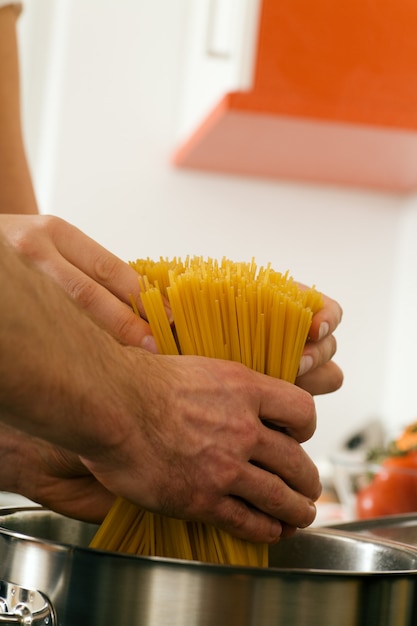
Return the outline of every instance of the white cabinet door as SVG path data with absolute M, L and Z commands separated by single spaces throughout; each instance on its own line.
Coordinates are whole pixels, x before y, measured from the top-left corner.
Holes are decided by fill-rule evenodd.
M 179 118 L 178 141 L 182 140 L 203 120 L 206 115 L 227 92 L 249 90 L 252 83 L 261 0 L 195 0 L 190 5 L 190 14 L 188 18 L 188 30 L 184 52 L 184 84 Z

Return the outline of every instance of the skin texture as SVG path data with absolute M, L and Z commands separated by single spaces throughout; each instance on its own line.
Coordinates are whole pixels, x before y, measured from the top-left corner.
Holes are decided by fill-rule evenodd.
M 20 98 L 18 57 L 16 37 L 16 22 L 18 15 L 17 10 L 12 6 L 0 7 L 0 204 L 1 210 L 10 213 L 37 213 L 38 209 L 25 152 L 20 114 Z
M 140 348 L 122 345 L 93 321 L 48 277 L 29 266 L 6 244 L 0 250 L 2 261 L 0 271 L 4 300 L 0 338 L 0 405 L 3 424 L 45 441 L 71 452 L 109 492 L 123 496 L 148 509 L 169 515 L 207 521 L 245 539 L 270 542 L 278 539 L 284 526 L 306 526 L 313 521 L 315 513 L 313 502 L 321 494 L 317 470 L 300 445 L 313 434 L 317 422 L 312 395 L 294 385 L 256 373 L 237 363 L 197 357 L 177 357 L 152 354 Z M 264 419 L 284 432 L 271 430 L 264 424 Z
M 0 424 L 1 451 L 3 463 L 1 482 L 2 488 L 25 496 L 31 500 L 64 515 L 89 522 L 99 523 L 103 520 L 114 500 L 114 495 L 101 485 L 82 463 L 77 455 L 39 438 L 27 434 L 4 424 Z
M 139 295 L 139 287 L 136 272 L 128 265 L 72 225 L 57 217 L 44 215 L 37 216 L 0 215 L 0 229 L 13 247 L 51 277 L 76 301 L 121 342 L 132 345 L 141 346 L 156 353 L 156 348 L 146 322 L 133 314 L 128 294 L 132 294 L 140 311 L 144 315 Z M 303 371 L 295 383 L 314 395 L 332 392 L 338 389 L 343 381 L 342 371 L 332 359 L 337 347 L 334 332 L 342 319 L 342 309 L 336 301 L 324 295 L 324 307 L 313 318 L 308 341 L 304 350 L 301 366 Z
M 341 319 L 340 305 L 326 297 L 324 309 L 314 317 L 295 386 L 252 372 L 236 363 L 191 357 L 169 357 L 158 355 L 147 322 L 133 314 L 126 295 L 132 293 L 140 308 L 137 276 L 133 269 L 70 224 L 56 217 L 33 215 L 39 213 L 24 149 L 20 117 L 18 63 L 15 28 L 17 15 L 13 7 L 0 8 L 0 234 L 0 279 L 2 286 L 0 337 L 0 451 L 2 462 L 0 489 L 19 493 L 50 508 L 80 519 L 101 522 L 116 495 L 124 496 L 139 505 L 164 514 L 210 522 L 239 537 L 256 541 L 273 542 L 296 527 L 312 523 L 321 486 L 316 468 L 299 444 L 311 437 L 317 422 L 312 394 L 334 392 L 342 383 L 342 372 L 332 360 L 337 345 L 333 334 Z M 270 430 L 264 422 L 272 423 L 281 430 Z
M 271 381 L 236 364 L 195 359 L 155 356 L 154 344 L 146 321 L 134 315 L 122 294 L 131 292 L 139 303 L 137 274 L 127 265 L 72 226 L 53 216 L 0 216 L 1 230 L 8 236 L 9 253 L 36 264 L 35 279 L 17 289 L 18 278 L 13 283 L 11 320 L 17 324 L 14 310 L 31 311 L 30 319 L 24 314 L 12 348 L 25 356 L 18 372 L 31 371 L 22 378 L 34 382 L 14 399 L 36 397 L 38 408 L 43 383 L 48 405 L 42 409 L 43 424 L 38 423 L 31 401 L 25 424 L 21 410 L 7 424 L 26 431 L 24 442 L 28 455 L 21 456 L 22 435 L 14 428 L 8 430 L 9 454 L 20 469 L 15 478 L 2 475 L 2 489 L 15 491 L 62 513 L 100 522 L 116 494 L 122 495 L 151 510 L 208 521 L 244 538 L 273 541 L 297 526 L 307 526 L 315 517 L 313 502 L 320 493 L 317 471 L 299 444 L 313 435 L 316 417 L 310 392 L 325 393 L 341 385 L 341 370 L 330 360 L 337 345 L 331 332 L 336 327 L 342 313 L 338 304 L 329 298 L 313 321 L 310 340 L 304 353 L 312 357 L 312 368 L 296 381 L 310 393 L 282 381 Z M 80 423 L 81 411 L 77 397 L 81 364 L 88 362 L 84 355 L 94 357 L 80 379 L 84 383 L 100 364 L 101 377 L 90 386 L 107 392 L 96 399 L 97 406 L 111 407 L 106 393 L 112 389 L 112 400 L 124 389 L 121 400 L 131 399 L 125 410 L 133 421 L 132 408 L 141 409 L 139 427 L 131 426 L 136 438 L 129 433 L 127 440 L 134 453 L 117 444 L 115 459 L 108 459 L 109 442 L 94 442 L 98 458 L 73 443 L 85 437 L 82 425 L 94 423 L 89 412 Z M 266 379 L 276 387 L 272 413 L 260 408 L 263 394 L 247 377 Z M 64 384 L 55 378 L 56 371 L 62 370 L 64 353 L 66 366 L 75 358 L 74 367 L 67 369 L 68 414 L 58 416 L 65 404 L 60 394 Z M 73 335 L 75 313 L 80 314 L 79 307 L 88 313 L 88 338 Z M 63 331 L 66 313 L 53 312 L 52 303 L 59 297 L 74 306 L 67 330 Z M 63 338 L 70 341 L 61 346 L 50 367 L 45 367 L 44 348 Z M 113 412 L 107 423 L 105 435 L 120 434 L 119 411 Z M 62 426 L 69 419 L 71 428 L 58 438 L 51 430 L 50 421 Z M 146 488 L 129 487 L 125 477 L 133 473 Z M 109 355 L 101 358 L 98 346 L 114 338 Z M 286 434 L 272 431 L 261 424 L 263 419 L 274 421 Z M 133 373 L 140 392 L 125 389 Z M 243 445 L 236 459 L 230 454 L 238 440 Z M 43 331 L 36 346 L 32 325 Z M 83 250 L 75 265 L 71 250 Z M 40 305 L 39 321 L 35 319 L 34 301 Z M 123 350 L 122 365 L 112 351 Z M 56 411 L 50 412 L 54 395 L 58 395 Z M 143 347 L 138 361 L 132 346 Z M 266 518 L 273 529 L 265 539 Z M 91 345 L 92 329 L 101 335 Z M 318 339 L 323 325 L 330 334 Z M 44 383 L 35 382 L 41 368 Z M 34 466 L 38 468 L 36 483 L 32 480 Z M 208 475 L 221 491 L 206 482 Z M 159 497 L 149 501 L 148 490 Z M 8 340 L 14 335 L 4 327 Z M 13 432 L 20 444 L 13 446 Z M 250 392 L 256 389 L 256 402 Z

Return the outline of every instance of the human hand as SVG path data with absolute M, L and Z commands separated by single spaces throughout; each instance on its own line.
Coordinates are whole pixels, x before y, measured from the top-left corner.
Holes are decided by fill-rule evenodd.
M 300 363 L 299 373 L 295 382 L 299 386 L 314 395 L 329 393 L 335 391 L 343 384 L 343 372 L 332 359 L 336 352 L 336 340 L 333 334 L 342 318 L 342 309 L 336 301 L 324 295 L 324 307 L 314 315 L 309 334 Z
M 0 450 L 2 461 L 2 470 L 0 476 L 0 490 L 20 494 L 39 504 L 64 515 L 89 522 L 101 523 L 116 498 L 102 486 L 81 462 L 76 455 L 36 437 L 31 436 L 0 423 Z
M 145 319 L 145 315 L 141 302 L 138 275 L 131 267 L 69 223 L 55 216 L 27 215 L 0 215 L 0 229 L 14 248 L 52 278 L 102 326 L 123 343 L 142 347 L 153 352 L 158 352 L 149 327 Z M 135 315 L 129 301 L 129 293 L 133 296 L 142 317 Z
M 316 415 L 312 396 L 295 385 L 251 370 L 236 362 L 193 356 L 165 356 L 121 344 L 96 324 L 45 274 L 37 271 L 0 241 L 0 270 L 4 301 L 0 331 L 0 387 L 1 421 L 32 436 L 38 437 L 75 454 L 108 492 L 126 498 L 139 506 L 162 514 L 212 523 L 234 535 L 250 541 L 275 542 L 286 529 L 309 525 L 315 517 L 314 503 L 320 492 L 318 472 L 300 444 L 314 434 Z
M 157 352 L 141 301 L 137 273 L 128 265 L 79 230 L 62 219 L 52 216 L 30 215 L 0 215 L 0 230 L 17 250 L 50 276 L 104 327 L 123 343 L 142 347 L 152 352 Z M 325 306 L 313 318 L 309 339 L 304 349 L 296 384 L 315 395 L 332 392 L 341 386 L 343 379 L 342 370 L 331 360 L 336 351 L 336 341 L 333 333 L 341 319 L 342 312 L 338 302 L 324 296 Z M 129 294 L 133 296 L 142 317 L 135 316 L 130 305 Z M 172 319 L 171 312 L 167 303 L 168 316 Z
M 135 352 L 130 352 L 136 389 L 141 391 L 141 397 L 134 403 L 137 408 L 136 418 L 129 424 L 123 424 L 120 407 L 117 428 L 103 417 L 102 424 L 106 439 L 112 430 L 112 440 L 83 455 L 83 461 L 97 479 L 111 490 L 147 509 L 169 516 L 211 523 L 242 539 L 272 543 L 295 528 L 308 526 L 315 518 L 315 502 L 321 491 L 317 469 L 299 444 L 313 435 L 316 422 L 314 403 L 310 394 L 289 383 L 254 372 L 237 363 L 198 357 L 180 356 L 142 355 L 139 363 Z M 125 390 L 118 401 L 134 396 Z M 271 430 L 270 425 L 283 430 Z M 120 386 L 116 380 L 114 390 Z

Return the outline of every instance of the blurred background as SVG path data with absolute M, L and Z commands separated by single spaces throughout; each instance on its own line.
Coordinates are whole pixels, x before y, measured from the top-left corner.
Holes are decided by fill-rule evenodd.
M 173 165 L 173 156 L 187 131 L 222 92 L 231 91 L 251 80 L 251 48 L 257 40 L 246 22 L 247 46 L 241 46 L 238 62 L 224 72 L 225 49 L 235 30 L 226 30 L 237 4 L 225 0 L 214 37 L 220 64 L 199 76 L 195 66 L 199 42 L 197 35 L 204 22 L 210 0 L 27 0 L 20 18 L 19 35 L 22 75 L 22 104 L 27 150 L 41 211 L 64 217 L 126 261 L 142 257 L 205 255 L 269 263 L 278 271 L 288 271 L 298 280 L 312 285 L 340 302 L 345 315 L 336 335 L 338 343 L 337 361 L 345 372 L 344 388 L 333 394 L 317 398 L 318 426 L 315 436 L 305 447 L 317 462 L 323 461 L 354 433 L 373 420 L 380 419 L 389 431 L 396 431 L 417 416 L 415 349 L 417 345 L 415 315 L 417 300 L 417 197 L 412 191 L 384 190 L 369 187 L 321 182 L 194 170 Z M 256 2 L 241 2 L 256 26 Z

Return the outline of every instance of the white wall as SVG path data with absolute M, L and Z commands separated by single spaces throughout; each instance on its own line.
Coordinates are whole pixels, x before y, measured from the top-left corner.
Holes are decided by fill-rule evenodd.
M 392 295 L 393 311 L 392 323 L 385 338 L 388 347 L 383 402 L 383 414 L 389 426 L 394 430 L 399 424 L 402 426 L 416 419 L 417 411 L 416 360 L 417 332 L 417 248 L 416 244 L 417 234 L 417 197 L 413 196 L 404 201 L 400 231 L 394 286 Z
M 339 345 L 338 360 L 345 372 L 345 386 L 337 393 L 317 399 L 319 425 L 315 438 L 306 446 L 317 460 L 326 455 L 340 440 L 370 418 L 381 415 L 395 423 L 397 382 L 393 383 L 390 398 L 391 379 L 400 376 L 392 356 L 393 330 L 400 330 L 393 313 L 406 324 L 392 299 L 403 292 L 396 273 L 409 259 L 399 260 L 399 246 L 408 245 L 405 232 L 417 231 L 416 212 L 412 199 L 366 191 L 229 177 L 176 170 L 170 164 L 179 117 L 185 52 L 184 43 L 189 3 L 194 0 L 40 0 L 32 0 L 21 19 L 24 109 L 29 154 L 42 211 L 54 213 L 69 220 L 126 260 L 146 256 L 200 254 L 246 260 L 255 256 L 260 264 L 270 261 L 277 270 L 289 270 L 298 279 L 316 286 L 342 303 L 345 317 L 337 335 Z M 414 396 L 401 408 L 412 414 Z

